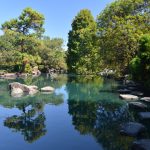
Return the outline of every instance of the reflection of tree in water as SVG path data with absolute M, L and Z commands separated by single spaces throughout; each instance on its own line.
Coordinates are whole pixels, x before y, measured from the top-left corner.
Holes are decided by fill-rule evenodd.
M 59 105 L 63 103 L 63 99 L 62 95 L 48 94 L 40 94 L 34 97 L 27 96 L 13 101 L 8 101 L 6 104 L 7 107 L 12 108 L 16 107 L 17 108 L 22 111 L 22 114 L 19 116 L 13 116 L 6 118 L 6 120 L 4 122 L 4 126 L 5 126 L 12 129 L 16 132 L 20 132 L 24 137 L 24 139 L 30 143 L 33 142 L 38 139 L 42 136 L 46 134 L 46 127 L 45 120 L 46 120 L 45 116 L 43 112 L 44 106 L 47 104 L 55 105 Z
M 119 132 L 119 127 L 122 122 L 126 122 L 130 118 L 127 106 L 120 106 L 120 107 L 116 104 L 117 107 L 113 106 L 111 107 L 106 105 L 106 103 L 104 107 L 100 102 L 88 101 L 83 101 L 69 100 L 68 102 L 69 108 L 69 112 L 72 116 L 72 121 L 75 128 L 77 130 L 82 134 L 90 134 L 94 136 L 99 143 L 103 145 L 104 149 L 109 150 L 120 150 L 118 149 L 124 150 L 128 150 L 130 145 L 134 139 L 134 138 L 129 137 L 121 136 Z
M 97 118 L 95 128 L 93 131 L 93 136 L 96 137 L 97 141 L 103 145 L 104 149 L 109 150 L 120 150 L 118 149 L 124 150 L 128 150 L 130 145 L 134 139 L 134 138 L 129 137 L 121 136 L 119 130 L 120 132 L 120 125 L 121 123 L 129 121 L 130 117 L 130 116 L 127 105 L 121 106 L 116 106 L 116 108 L 115 109 L 111 109 L 109 106 L 109 110 L 106 105 L 104 106 L 101 105 L 97 111 Z
M 16 98 L 10 97 L 10 95 L 7 88 L 9 83 L 12 82 L 18 82 L 29 85 L 36 85 L 40 88 L 42 87 L 51 85 L 55 88 L 59 88 L 66 83 L 67 79 L 67 76 L 62 75 L 58 75 L 56 79 L 51 80 L 50 78 L 46 78 L 46 76 L 42 75 L 43 76 L 36 77 L 34 78 L 29 76 L 28 78 L 22 79 L 20 78 L 12 80 L 0 80 L 0 84 L 2 85 L 0 88 L 0 105 L 1 105 L 8 108 L 17 108 L 22 111 L 22 115 L 12 116 L 8 117 L 4 122 L 4 125 L 9 128 L 16 132 L 20 132 L 24 137 L 25 141 L 32 142 L 36 140 L 45 134 L 46 134 L 46 127 L 45 120 L 46 120 L 45 116 L 43 112 L 43 109 L 46 104 L 53 105 L 59 105 L 63 103 L 63 94 L 62 96 L 59 92 L 57 96 L 55 93 L 48 94 L 44 94 L 40 93 L 40 92 L 33 96 L 25 96 L 20 98 Z
M 73 115 L 72 116 L 72 120 L 73 124 L 78 131 L 80 131 L 81 134 L 87 134 L 91 132 L 94 127 L 96 119 L 96 112 L 95 110 L 97 109 L 97 105 L 96 103 L 91 101 L 91 102 L 82 101 L 70 100 L 69 102 L 68 100 L 69 110 L 69 114 Z
M 17 132 L 21 132 L 21 133 L 24 137 L 25 140 L 31 143 L 32 142 L 36 140 L 42 136 L 46 134 L 47 130 L 46 132 L 45 118 L 46 120 L 44 113 L 42 112 L 40 112 L 42 105 L 40 107 L 39 103 L 32 107 L 30 108 L 32 109 L 27 109 L 27 105 L 25 104 L 18 105 L 18 108 L 22 110 L 23 112 L 21 116 L 16 116 L 9 117 L 4 121 L 4 125 L 12 129 L 16 129 L 13 131 Z
M 69 80 L 70 83 L 67 84 L 67 89 L 69 98 L 68 99 L 69 114 L 72 115 L 72 121 L 75 128 L 77 130 L 82 134 L 89 134 L 93 135 L 96 139 L 98 143 L 102 144 L 105 150 L 128 150 L 130 145 L 134 139 L 130 137 L 121 136 L 119 132 L 119 127 L 121 123 L 125 122 L 130 120 L 130 113 L 129 113 L 127 105 L 121 101 L 114 98 L 112 93 L 98 93 L 98 88 L 100 87 L 102 91 L 109 89 L 110 92 L 112 88 L 108 85 L 103 87 L 103 82 L 101 82 L 101 85 L 98 85 L 96 81 L 92 82 L 88 80 L 88 84 L 82 84 L 80 83 L 84 83 L 81 76 L 79 80 L 79 81 L 74 82 L 74 80 Z M 88 90 L 92 91 L 92 95 L 87 93 L 90 91 Z M 96 86 L 94 86 L 94 82 L 96 82 Z M 96 99 L 99 95 L 99 100 Z M 93 95 L 97 95 L 97 96 L 93 96 Z
M 99 77 L 87 76 L 85 77 L 79 76 L 75 77 L 69 77 L 68 80 L 67 86 L 67 90 L 69 94 L 69 99 L 78 100 L 85 100 L 98 99 L 99 95 L 99 90 L 101 86 L 102 88 L 103 84 L 103 79 Z

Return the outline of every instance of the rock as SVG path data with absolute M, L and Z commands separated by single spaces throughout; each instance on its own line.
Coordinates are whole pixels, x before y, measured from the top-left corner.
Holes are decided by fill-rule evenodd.
M 3 75 L 3 78 L 6 79 L 16 79 L 17 77 L 18 76 L 14 73 L 7 73 Z
M 32 71 L 32 75 L 37 76 L 41 74 L 42 73 L 38 70 L 38 66 L 35 66 Z
M 139 91 L 134 91 L 130 93 L 133 95 L 139 96 L 143 96 L 144 93 L 143 93 Z
M 147 108 L 147 105 L 144 104 L 140 102 L 130 102 L 129 105 L 131 107 L 144 109 Z
M 29 75 L 26 73 L 22 73 L 18 75 L 20 76 L 18 77 L 25 78 Z
M 140 112 L 139 115 L 141 119 L 150 119 L 150 112 Z
M 23 93 L 31 95 L 36 94 L 38 91 L 38 87 L 36 86 L 27 86 L 27 85 L 16 82 L 12 82 L 14 83 L 10 83 L 9 86 L 11 90 L 11 95 L 13 96 L 17 94 L 17 90 L 18 91 L 21 93 L 22 90 L 22 94 Z
M 53 89 L 55 88 L 49 86 L 41 88 L 41 91 L 44 92 L 53 92 L 55 90 Z
M 132 86 L 136 86 L 136 83 L 134 81 L 130 80 L 126 80 L 123 82 L 127 85 Z
M 140 99 L 141 101 L 150 102 L 150 97 L 144 97 Z
M 33 95 L 37 93 L 39 91 L 37 89 L 31 88 L 30 89 L 28 94 L 31 95 Z
M 42 94 L 49 95 L 47 94 L 52 94 L 54 92 L 42 92 Z
M 138 100 L 139 98 L 139 97 L 134 95 L 128 94 L 120 94 L 120 96 L 119 97 L 125 100 Z
M 38 90 L 38 87 L 34 85 L 30 85 L 32 86 L 28 86 L 29 88 Z
M 127 94 L 131 93 L 131 90 L 125 89 L 121 89 L 117 91 L 121 94 Z
M 132 150 L 150 150 L 150 139 L 140 139 L 142 140 L 138 140 L 134 142 L 133 142 L 132 146 Z
M 23 90 L 23 92 L 29 92 L 30 88 L 28 86 L 17 82 L 12 82 L 14 83 L 10 83 L 9 86 L 12 91 L 14 88 L 19 88 Z
M 145 132 L 145 126 L 139 123 L 134 122 L 130 122 L 128 123 L 122 124 L 121 127 L 120 133 L 124 135 L 131 136 L 136 136 L 143 132 L 144 130 Z
M 11 92 L 11 96 L 16 97 L 21 97 L 23 94 L 23 90 L 19 88 L 13 88 L 13 90 Z
M 131 86 L 129 86 L 128 89 L 133 91 L 137 90 L 137 87 Z
M 16 77 L 16 74 L 14 73 L 7 73 L 3 75 L 6 77 Z
M 105 68 L 103 71 L 98 73 L 99 75 L 104 76 L 110 76 L 115 74 L 116 72 L 116 70 L 109 69 Z

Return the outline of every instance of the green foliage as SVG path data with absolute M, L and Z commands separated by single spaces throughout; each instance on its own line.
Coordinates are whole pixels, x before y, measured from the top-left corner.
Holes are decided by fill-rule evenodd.
M 24 72 L 27 73 L 31 73 L 32 72 L 32 68 L 31 68 L 30 64 L 26 64 L 25 67 Z
M 140 37 L 144 34 L 149 32 L 150 31 L 149 20 L 149 8 L 150 4 L 148 0 L 117 0 L 108 6 L 107 6 L 102 13 L 100 13 L 97 19 L 98 30 L 99 42 L 101 48 L 101 52 L 103 63 L 103 68 L 107 67 L 112 68 L 116 70 L 121 74 L 129 70 L 128 69 L 128 68 L 130 61 L 134 58 L 137 53 L 138 47 L 139 47 L 138 42 Z
M 50 39 L 49 37 L 44 37 L 42 41 L 41 42 L 41 47 L 39 49 L 39 54 L 42 60 L 42 63 L 41 64 L 46 67 L 43 69 L 47 69 L 47 68 L 51 69 L 51 68 L 55 69 L 60 70 L 60 69 L 67 70 L 66 61 L 66 55 L 64 50 L 63 49 L 63 40 L 59 38 Z
M 2 30 L 6 31 L 9 30 L 16 32 L 21 33 L 24 35 L 29 35 L 33 34 L 31 35 L 41 36 L 44 31 L 43 27 L 44 21 L 45 20 L 43 15 L 36 11 L 35 11 L 31 8 L 27 8 L 25 9 L 24 9 L 21 15 L 16 19 L 11 19 L 10 21 L 6 21 L 3 25 L 2 23 Z
M 35 50 L 39 44 L 37 38 L 40 38 L 42 34 L 44 31 L 43 25 L 44 23 L 44 16 L 38 12 L 30 8 L 25 8 L 22 13 L 19 17 L 15 19 L 11 19 L 10 21 L 6 21 L 3 25 L 2 23 L 2 29 L 5 33 L 9 33 L 8 32 L 13 36 L 15 40 L 15 44 L 20 51 L 24 52 L 28 52 L 32 54 L 35 54 Z
M 99 63 L 98 58 L 99 58 L 97 46 L 96 33 L 97 29 L 96 27 L 96 23 L 94 19 L 89 10 L 85 9 L 86 10 L 81 10 L 77 15 L 73 21 L 72 25 L 72 29 L 69 33 L 68 45 L 67 62 L 68 66 L 68 70 L 70 73 L 83 74 L 92 74 L 96 72 L 98 68 Z
M 147 83 L 150 83 L 150 78 L 149 80 L 150 74 L 150 34 L 146 34 L 142 36 L 139 42 L 140 46 L 139 45 L 139 50 L 137 55 L 131 62 L 131 72 L 133 76 L 133 78 L 139 81 Z M 145 85 L 148 86 L 150 89 L 150 86 L 149 85 Z
M 134 57 L 130 63 L 131 72 L 134 77 L 134 79 L 140 80 L 141 79 L 139 75 L 140 74 L 142 73 L 141 68 L 141 59 L 140 58 L 136 56 L 135 59 Z M 137 77 L 137 75 L 138 75 L 138 76 Z
M 32 71 L 32 67 L 36 66 L 40 66 L 41 70 L 47 67 L 50 68 L 61 69 L 66 70 L 65 53 L 62 47 L 63 47 L 63 40 L 59 38 L 50 39 L 49 37 L 44 37 L 41 35 L 45 32 L 43 27 L 44 23 L 44 16 L 38 12 L 29 8 L 25 8 L 19 17 L 15 19 L 11 19 L 10 21 L 6 21 L 3 25 L 2 23 L 2 29 L 4 33 L 4 35 L 0 36 L 0 57 L 1 69 L 6 68 L 10 71 L 24 72 L 31 73 Z

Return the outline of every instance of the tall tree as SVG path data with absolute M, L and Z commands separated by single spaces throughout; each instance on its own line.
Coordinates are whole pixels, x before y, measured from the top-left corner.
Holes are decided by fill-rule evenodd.
M 146 34 L 142 36 L 139 41 L 139 48 L 137 56 L 130 62 L 131 68 L 131 72 L 133 76 L 134 79 L 139 81 L 143 83 L 145 86 L 149 88 L 150 91 L 150 78 L 149 80 L 150 74 L 150 34 Z
M 149 15 L 150 1 L 148 0 L 117 0 L 108 6 L 107 6 L 102 13 L 100 13 L 97 19 L 99 42 L 101 49 L 101 54 L 103 57 L 103 61 L 104 67 L 107 67 L 112 68 L 116 70 L 121 74 L 125 72 L 128 68 L 129 64 L 133 57 L 137 54 L 138 48 L 138 42 L 141 35 L 150 31 L 149 20 Z
M 97 60 L 98 58 L 97 52 L 98 53 L 96 41 L 96 32 L 97 30 L 96 23 L 90 11 L 86 9 L 82 10 L 81 10 L 74 19 L 72 23 L 72 29 L 69 33 L 68 47 L 67 62 L 68 66 L 68 70 L 70 73 L 85 74 L 91 74 L 97 70 L 98 62 Z
M 11 19 L 10 21 L 6 21 L 3 25 L 2 23 L 2 30 L 5 32 L 3 33 L 10 32 L 16 37 L 16 45 L 20 45 L 20 50 L 23 52 L 27 52 L 30 48 L 30 52 L 38 43 L 36 40 L 36 38 L 40 38 L 42 34 L 44 31 L 43 25 L 44 23 L 44 16 L 38 12 L 30 8 L 25 8 L 22 13 L 19 17 L 15 19 Z

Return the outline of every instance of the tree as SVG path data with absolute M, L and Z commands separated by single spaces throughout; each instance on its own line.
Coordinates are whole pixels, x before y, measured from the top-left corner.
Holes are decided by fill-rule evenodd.
M 3 24 L 2 25 L 2 30 L 4 31 L 4 35 L 0 36 L 0 57 L 1 69 L 7 70 L 10 71 L 15 71 L 31 73 L 32 71 L 32 67 L 39 66 L 39 67 L 42 71 L 46 71 L 44 69 L 48 67 L 48 68 L 52 68 L 60 70 L 65 70 L 67 69 L 66 62 L 66 54 L 63 48 L 63 39 L 59 38 L 50 39 L 49 37 L 41 35 L 44 33 L 43 23 L 44 25 L 44 16 L 38 12 L 30 8 L 26 8 L 18 18 L 7 21 Z
M 147 34 L 143 35 L 140 39 L 139 43 L 140 47 L 139 45 L 139 50 L 137 56 L 130 62 L 131 68 L 131 72 L 133 76 L 134 79 L 139 81 L 143 83 L 144 83 L 144 85 L 150 89 L 149 82 L 150 84 L 150 78 L 149 80 L 150 74 L 150 34 Z
M 67 70 L 66 61 L 66 54 L 63 48 L 63 39 L 59 38 L 56 38 L 50 39 L 50 37 L 44 37 L 41 42 L 41 47 L 39 47 L 39 54 L 42 60 L 42 64 L 41 65 L 45 67 L 43 68 L 46 72 L 46 69 L 51 69 L 51 68 L 59 70 Z
M 82 10 L 81 10 L 74 19 L 72 23 L 72 29 L 69 33 L 68 45 L 67 62 L 68 68 L 68 72 L 72 73 L 81 74 L 91 74 L 97 71 L 99 62 L 98 63 L 98 58 L 99 58 L 96 40 L 96 33 L 97 29 L 96 27 L 96 23 L 90 11 L 86 9 Z
M 117 0 L 108 6 L 107 6 L 102 13 L 100 13 L 97 19 L 98 32 L 99 42 L 100 49 L 104 67 L 112 68 L 122 74 L 128 71 L 130 61 L 134 58 L 137 53 L 138 49 L 138 43 L 140 36 L 150 31 L 149 20 L 149 8 L 150 2 L 147 0 Z
M 15 32 L 22 33 L 24 35 L 37 35 L 35 36 L 40 37 L 44 31 L 43 25 L 44 23 L 44 16 L 38 12 L 34 10 L 31 8 L 28 8 L 24 9 L 21 15 L 16 19 L 11 19 L 10 21 L 6 21 L 3 25 L 2 23 L 2 29 L 3 31 L 7 30 L 11 30 Z
M 19 17 L 15 19 L 11 19 L 10 21 L 6 21 L 3 25 L 2 23 L 2 30 L 5 32 L 3 33 L 10 32 L 16 37 L 16 45 L 19 46 L 20 44 L 20 51 L 23 52 L 29 52 L 33 50 L 35 46 L 39 45 L 38 44 L 38 40 L 37 42 L 36 39 L 41 37 L 44 32 L 43 23 L 44 25 L 44 16 L 38 12 L 30 8 L 25 8 L 22 13 Z M 35 52 L 34 50 L 33 54 Z

